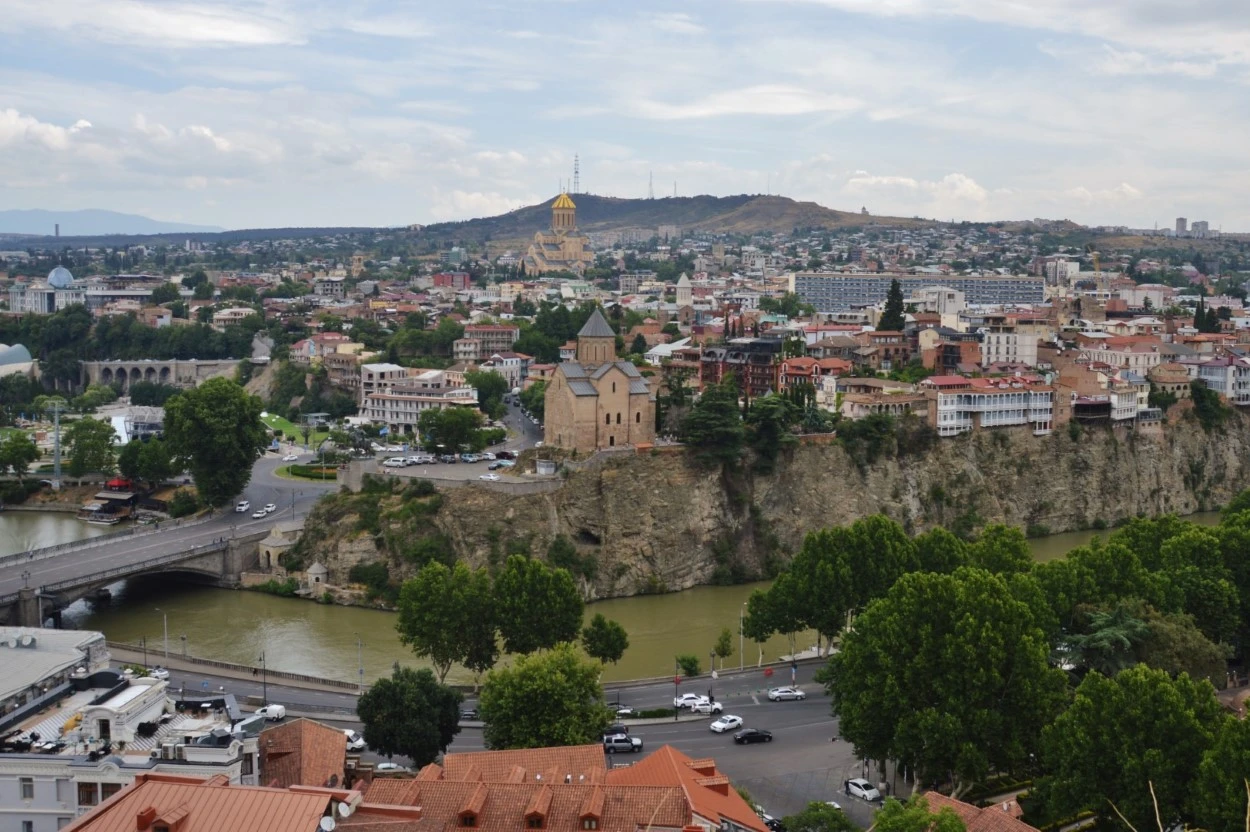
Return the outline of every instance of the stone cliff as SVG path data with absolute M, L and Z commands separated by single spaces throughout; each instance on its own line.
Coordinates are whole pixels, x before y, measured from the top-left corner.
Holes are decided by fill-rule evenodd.
M 883 512 L 916 533 L 940 523 L 965 534 L 990 521 L 1012 524 L 1040 533 L 1104 527 L 1138 514 L 1187 513 L 1216 507 L 1250 484 L 1250 420 L 1234 416 L 1223 430 L 1208 434 L 1191 418 L 1152 431 L 1062 430 L 1041 438 L 1022 431 L 986 432 L 942 440 L 922 454 L 884 456 L 869 464 L 857 463 L 839 444 L 802 444 L 782 458 L 774 473 L 724 472 L 698 467 L 681 452 L 601 455 L 568 474 L 562 487 L 547 493 L 515 495 L 475 485 L 443 491 L 438 509 L 427 520 L 457 556 L 475 565 L 496 562 L 513 550 L 542 554 L 557 535 L 565 535 L 577 548 L 582 583 L 588 597 L 622 596 L 767 576 L 797 548 L 808 531 Z M 345 580 L 350 565 L 388 557 L 367 534 L 352 532 L 350 523 L 316 524 L 304 550 L 330 566 L 332 582 Z M 391 576 L 398 580 L 415 569 L 416 561 L 396 564 L 392 555 Z

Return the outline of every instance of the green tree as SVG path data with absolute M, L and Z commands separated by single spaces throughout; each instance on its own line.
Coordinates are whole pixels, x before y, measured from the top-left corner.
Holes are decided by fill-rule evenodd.
M 679 673 L 687 677 L 692 677 L 700 675 L 701 671 L 701 666 L 699 656 L 692 654 L 681 654 L 675 657 L 676 666 Z
M 884 597 L 870 603 L 820 677 L 831 694 L 842 734 L 854 744 L 857 756 L 879 760 L 895 759 L 926 780 L 952 777 L 958 794 L 993 771 L 1021 769 L 1027 762 L 1043 729 L 1060 709 L 1065 685 L 1065 674 L 1048 666 L 1049 645 L 1028 604 L 1014 598 L 1004 577 L 965 566 L 952 574 L 914 573 L 902 576 Z
M 997 524 L 992 524 L 984 528 L 979 538 L 969 549 L 969 560 L 971 564 L 998 574 L 1024 573 L 1031 571 L 1033 560 L 1027 539 L 1018 527 Z
M 169 281 L 153 289 L 150 297 L 151 303 L 158 305 L 174 302 L 181 299 L 179 287 Z
M 873 829 L 877 832 L 965 832 L 965 823 L 948 807 L 944 807 L 936 813 L 929 810 L 927 801 L 923 795 L 913 795 L 905 804 L 893 798 L 887 798 L 882 807 L 873 818 Z
M 939 526 L 914 538 L 918 562 L 918 568 L 923 571 L 949 573 L 968 564 L 967 545 L 944 527 Z
M 905 314 L 903 294 L 900 283 L 897 279 L 893 279 L 890 285 L 882 315 L 877 324 L 877 331 L 891 331 L 902 332 L 905 326 Z
M 600 613 L 596 613 L 589 624 L 581 632 L 582 645 L 588 655 L 604 663 L 610 662 L 616 665 L 629 645 L 628 636 L 623 626 L 616 621 L 607 619 Z
M 797 814 L 784 817 L 782 823 L 785 829 L 797 832 L 856 832 L 860 828 L 851 821 L 843 811 L 830 805 L 826 802 L 815 801 L 809 803 L 805 809 Z
M 1047 773 L 1037 789 L 1053 813 L 1063 817 L 1086 809 L 1114 818 L 1111 803 L 1138 829 L 1156 828 L 1152 786 L 1164 830 L 1192 820 L 1194 794 L 1191 786 L 1204 755 L 1212 747 L 1224 716 L 1211 686 L 1182 675 L 1173 680 L 1164 672 L 1137 665 L 1109 679 L 1098 673 L 1089 673 L 1077 689 L 1071 706 L 1045 730 L 1042 760 Z
M 82 394 L 74 398 L 72 403 L 75 409 L 81 412 L 92 412 L 101 406 L 115 401 L 118 397 L 116 390 L 111 386 L 99 384 L 90 384 Z
M 35 442 L 24 433 L 15 430 L 7 436 L 0 444 L 0 474 L 10 469 L 19 481 L 23 480 L 30 465 L 40 459 L 41 454 Z
M 401 668 L 397 662 L 390 677 L 377 680 L 357 701 L 356 712 L 363 725 L 363 737 L 371 749 L 390 758 L 396 754 L 409 758 L 417 768 L 429 764 L 445 751 L 459 731 L 459 711 L 463 698 L 460 693 L 440 683 L 429 669 Z
M 412 648 L 414 654 L 430 661 L 442 683 L 454 662 L 468 665 L 469 657 L 479 651 L 491 658 L 486 667 L 494 664 L 495 628 L 491 597 L 481 598 L 481 581 L 485 579 L 489 587 L 489 577 L 483 569 L 475 572 L 461 561 L 450 568 L 437 560 L 424 565 L 413 577 L 404 582 L 399 595 L 397 628 L 401 642 Z
M 250 480 L 253 465 L 268 444 L 268 433 L 260 418 L 262 407 L 260 399 L 245 392 L 241 386 L 226 378 L 213 378 L 198 387 L 183 392 L 167 401 L 165 407 L 165 439 L 178 466 L 191 470 L 201 500 L 212 506 L 223 506 L 241 492 Z
M 546 381 L 539 381 L 528 387 L 523 389 L 520 395 L 521 406 L 541 422 L 545 419 L 545 403 Z
M 500 373 L 490 370 L 469 370 L 464 373 L 466 385 L 475 389 L 478 395 L 478 406 L 481 411 L 488 414 L 493 418 L 500 418 L 506 410 L 506 406 L 503 402 L 503 396 L 511 391 L 506 380 Z
M 771 394 L 754 400 L 745 421 L 747 426 L 750 446 L 758 456 L 760 470 L 771 471 L 781 452 L 798 444 L 798 438 L 789 428 L 799 420 L 800 412 L 794 404 L 782 396 Z
M 648 349 L 645 337 L 641 333 L 637 333 L 634 337 L 631 343 L 630 352 L 639 355 L 644 355 Z
M 541 561 L 519 555 L 511 555 L 495 581 L 495 594 L 499 629 L 507 653 L 528 653 L 553 647 L 560 642 L 575 642 L 580 632 L 584 603 L 568 570 L 549 567 Z
M 1068 637 L 1067 642 L 1077 663 L 1106 676 L 1111 676 L 1135 664 L 1138 648 L 1150 635 L 1150 627 L 1142 620 L 1134 616 L 1129 607 L 1119 603 L 1112 611 L 1092 611 L 1088 617 L 1088 632 L 1075 634 Z
M 519 656 L 510 668 L 497 668 L 489 673 L 481 691 L 478 708 L 485 725 L 483 733 L 486 745 L 489 749 L 536 748 L 598 743 L 610 720 L 611 712 L 605 703 L 599 677 L 602 665 L 581 658 L 571 644 L 563 643 L 542 654 Z
M 114 470 L 115 456 L 113 446 L 115 431 L 109 423 L 91 418 L 84 417 L 69 424 L 64 430 L 63 439 L 67 446 L 69 461 L 68 472 L 71 477 L 80 478 L 88 473 L 96 472 L 110 475 Z
M 682 425 L 682 436 L 697 458 L 711 464 L 735 464 L 740 457 L 745 431 L 738 407 L 738 389 L 732 378 L 728 378 L 719 383 L 708 385 L 688 413 Z
M 1212 747 L 1206 751 L 1200 764 L 1193 786 L 1193 814 L 1199 827 L 1210 830 L 1231 830 L 1243 828 L 1247 814 L 1247 783 L 1250 779 L 1250 720 L 1226 718 L 1221 722 Z
M 767 313 L 783 315 L 789 318 L 794 318 L 814 314 L 815 309 L 811 304 L 805 303 L 796 293 L 786 292 L 779 298 L 765 296 L 760 298 L 758 305 L 760 310 Z
M 463 449 L 472 449 L 481 442 L 480 433 L 483 420 L 480 411 L 471 407 L 451 407 L 435 410 L 427 410 L 421 414 L 418 420 L 418 430 L 427 448 L 439 449 L 446 453 L 458 453 Z
M 724 664 L 724 660 L 732 655 L 734 651 L 733 640 L 733 633 L 728 627 L 724 627 L 718 636 L 713 648 L 713 653 L 720 661 L 720 666 L 723 670 Z
M 133 440 L 122 446 L 117 456 L 117 467 L 119 472 L 123 477 L 135 481 L 140 480 L 140 458 L 143 442 L 139 440 Z
M 763 644 L 777 631 L 768 593 L 758 589 L 753 591 L 747 602 L 745 613 L 741 623 L 743 636 L 755 642 L 759 651 L 757 666 L 762 665 Z

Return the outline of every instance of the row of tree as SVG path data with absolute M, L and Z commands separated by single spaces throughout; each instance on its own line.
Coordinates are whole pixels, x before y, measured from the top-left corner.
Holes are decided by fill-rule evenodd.
M 450 567 L 440 562 L 430 562 L 402 585 L 399 595 L 397 628 L 402 642 L 432 664 L 441 682 L 455 663 L 479 674 L 493 668 L 501 651 L 511 654 L 527 654 L 580 640 L 591 657 L 603 662 L 618 662 L 629 643 L 622 625 L 598 615 L 583 629 L 584 602 L 571 573 L 565 568 L 551 566 L 539 560 L 518 554 L 510 556 L 494 577 L 485 568 L 474 570 L 461 561 Z
M 751 595 L 743 632 L 754 640 L 811 627 L 828 642 L 840 637 L 840 649 L 819 676 L 829 689 L 842 734 L 865 759 L 894 762 L 926 784 L 947 783 L 957 794 L 1001 771 L 1035 782 L 1029 812 L 1049 822 L 1086 810 L 1111 814 L 1111 803 L 1138 828 L 1153 827 L 1155 798 L 1167 829 L 1184 822 L 1226 829 L 1247 810 L 1243 778 L 1250 778 L 1245 725 L 1224 716 L 1210 682 L 1224 683 L 1227 657 L 1250 644 L 1250 491 L 1230 503 L 1219 526 L 1206 528 L 1171 517 L 1133 520 L 1110 536 L 1074 550 L 1065 559 L 1035 564 L 1020 531 L 993 525 L 971 544 L 940 528 L 913 539 L 883 516 L 813 533 L 772 588 Z

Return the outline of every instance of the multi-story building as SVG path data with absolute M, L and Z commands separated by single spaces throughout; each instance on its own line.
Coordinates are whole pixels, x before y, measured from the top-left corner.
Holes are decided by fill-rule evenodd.
M 851 362 L 835 358 L 827 358 L 819 359 L 806 356 L 785 359 L 781 362 L 779 372 L 779 390 L 789 390 L 800 384 L 806 383 L 819 388 L 821 379 L 825 376 L 838 376 L 849 373 L 853 367 Z
M 1033 304 L 1045 301 L 1045 278 L 1041 276 L 973 276 L 873 273 L 843 273 L 801 272 L 794 276 L 795 293 L 822 313 L 878 304 L 885 300 L 892 281 L 898 280 L 904 296 L 913 296 L 928 287 L 946 287 L 963 293 L 968 304 Z
M 637 293 L 642 285 L 656 280 L 656 272 L 648 270 L 636 270 L 622 273 L 619 278 L 619 289 L 622 294 L 633 294 Z
M 1243 358 L 1232 356 L 1223 356 L 1202 362 L 1193 359 L 1183 360 L 1179 363 L 1186 368 L 1191 378 L 1203 382 L 1207 388 L 1216 392 L 1230 403 L 1239 406 L 1250 406 L 1250 362 Z
M 429 370 L 395 383 L 373 392 L 363 393 L 360 414 L 375 424 L 385 425 L 392 434 L 415 434 L 420 415 L 429 410 L 460 406 L 477 407 L 477 390 L 467 386 L 450 386 L 446 381 L 445 372 L 438 370 Z
M 364 345 L 352 342 L 350 337 L 341 333 L 331 332 L 325 332 L 313 335 L 308 338 L 302 339 L 291 346 L 289 356 L 291 362 L 308 366 L 322 363 L 325 356 L 337 352 L 359 353 L 365 349 Z
M 512 352 L 497 352 L 490 355 L 488 359 L 482 363 L 481 369 L 498 373 L 507 381 L 509 390 L 522 387 L 530 361 L 530 357 L 523 354 Z
M 1038 359 L 1037 347 L 1038 339 L 1036 335 L 1002 331 L 985 333 L 980 345 L 981 349 L 980 361 L 983 367 L 1001 363 L 1022 364 L 1032 367 L 1036 366 Z
M 469 324 L 464 327 L 464 338 L 476 340 L 479 344 L 478 351 L 479 358 L 488 356 L 494 353 L 510 351 L 519 337 L 520 331 L 518 326 L 492 324 Z
M 337 277 L 331 278 L 327 277 L 318 280 L 314 283 L 313 290 L 314 295 L 320 297 L 336 299 L 342 299 L 346 293 L 346 283 L 345 278 Z
M 1114 336 L 1102 338 L 1092 338 L 1079 335 L 1077 340 L 1082 356 L 1091 362 L 1108 364 L 1112 368 L 1129 370 L 1142 375 L 1168 358 L 1163 345 L 1159 338 L 1152 336 Z
M 382 392 L 405 381 L 409 374 L 408 368 L 399 365 L 388 363 L 369 363 L 360 365 L 360 380 L 359 389 L 362 399 L 372 394 Z
M 896 367 L 902 367 L 910 361 L 912 350 L 910 341 L 904 333 L 896 331 L 872 331 L 859 334 L 855 339 L 862 345 L 855 353 L 854 361 L 858 364 L 870 367 L 875 370 L 888 371 Z
M 448 288 L 456 290 L 465 290 L 469 288 L 472 282 L 471 275 L 466 272 L 442 272 L 432 275 L 433 286 L 439 288 Z
M 1016 426 L 1029 426 L 1035 435 L 1050 434 L 1054 425 L 1054 388 L 1035 379 L 1022 377 L 994 379 L 953 376 L 934 376 L 920 382 L 918 386 L 929 399 L 927 411 L 929 423 L 944 437 L 985 428 Z
M 0 829 L 45 832 L 60 830 L 146 773 L 174 771 L 203 776 L 221 775 L 223 782 L 257 784 L 258 737 L 264 719 L 242 715 L 233 696 L 205 694 L 186 700 L 175 698 L 167 682 L 150 677 L 135 677 L 108 668 L 108 652 L 101 633 L 0 627 L 0 663 L 8 672 L 0 687 L 4 710 L 0 727 Z
M 778 390 L 782 343 L 779 339 L 759 338 L 734 338 L 722 346 L 703 349 L 700 361 L 700 381 L 703 386 L 720 382 L 727 376 L 732 374 L 741 393 L 751 398 L 759 397 Z

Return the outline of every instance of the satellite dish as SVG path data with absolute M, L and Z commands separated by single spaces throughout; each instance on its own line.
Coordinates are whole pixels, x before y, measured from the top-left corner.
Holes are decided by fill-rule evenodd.
M 334 832 L 336 826 L 336 822 L 334 818 L 330 816 L 323 816 L 319 823 L 319 829 L 323 832 Z
M 338 807 L 339 815 L 345 818 L 350 816 L 353 812 L 353 808 L 348 802 L 339 802 Z

